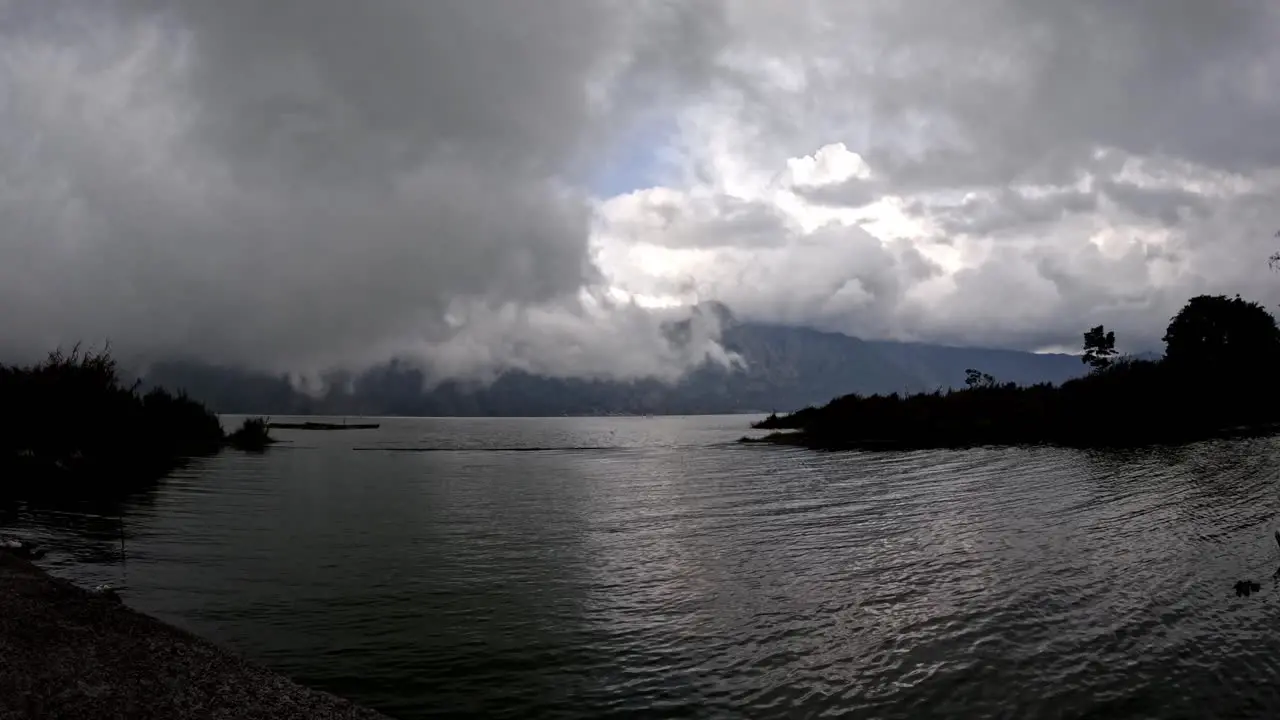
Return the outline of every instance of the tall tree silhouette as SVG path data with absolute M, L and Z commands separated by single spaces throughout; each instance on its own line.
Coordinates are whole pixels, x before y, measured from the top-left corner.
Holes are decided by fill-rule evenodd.
M 1084 340 L 1082 362 L 1088 364 L 1095 370 L 1101 370 L 1110 366 L 1116 353 L 1115 346 L 1115 333 L 1111 331 L 1106 331 L 1103 325 L 1099 325 L 1084 333 Z
M 1178 368 L 1200 370 L 1229 368 L 1242 372 L 1271 366 L 1280 359 L 1280 333 L 1275 320 L 1260 304 L 1235 297 L 1201 295 L 1193 298 L 1172 319 L 1163 339 L 1166 344 L 1165 359 Z
M 974 368 L 967 368 L 965 385 L 970 389 L 987 388 L 992 388 L 998 385 L 996 379 L 991 375 Z

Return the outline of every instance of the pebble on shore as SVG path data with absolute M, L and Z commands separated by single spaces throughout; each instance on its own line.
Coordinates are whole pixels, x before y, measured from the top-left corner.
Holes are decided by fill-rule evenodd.
M 255 720 L 328 719 L 376 720 L 385 716 L 327 693 L 311 690 L 235 656 L 202 639 L 50 575 L 12 553 L 0 549 L 0 718 L 80 719 L 85 718 L 135 718 L 139 720 L 229 719 Z

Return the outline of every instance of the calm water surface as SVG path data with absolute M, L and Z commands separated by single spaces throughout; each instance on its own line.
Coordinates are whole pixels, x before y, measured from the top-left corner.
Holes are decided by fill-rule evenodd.
M 278 432 L 288 443 L 259 456 L 233 453 L 195 463 L 120 511 L 58 512 L 30 509 L 3 518 L 8 527 L 55 546 L 48 567 L 81 583 L 126 582 L 125 601 L 306 682 L 405 718 L 450 717 L 1275 717 L 1280 710 L 1280 589 L 1272 578 L 1280 556 L 1271 532 L 1280 525 L 1280 441 L 1267 438 L 1128 453 L 1014 449 L 876 454 L 832 454 L 735 444 L 749 418 L 386 420 L 378 431 Z M 1237 599 L 1231 586 L 1242 577 L 1263 583 L 1260 595 Z

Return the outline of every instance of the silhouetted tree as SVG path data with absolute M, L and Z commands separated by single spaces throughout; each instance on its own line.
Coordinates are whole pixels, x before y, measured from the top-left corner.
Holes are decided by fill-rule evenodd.
M 141 396 L 137 383 L 125 383 L 108 351 L 84 351 L 77 345 L 68 352 L 55 350 L 43 362 L 28 366 L 0 366 L 0 405 L 5 411 L 0 417 L 0 495 L 27 496 L 49 494 L 71 499 L 99 493 L 124 493 L 138 489 L 172 469 L 185 457 L 215 453 L 222 447 L 225 436 L 218 417 L 198 402 L 157 388 Z
M 1200 370 L 1232 368 L 1241 371 L 1273 363 L 1280 358 L 1280 332 L 1273 317 L 1260 304 L 1235 297 L 1201 295 L 1191 299 L 1172 319 L 1163 339 L 1166 344 L 1165 358 L 1175 366 Z
M 1082 362 L 1088 364 L 1095 370 L 1101 370 L 1110 367 L 1116 354 L 1115 345 L 1115 335 L 1113 331 L 1105 331 L 1104 326 L 1099 325 L 1084 333 L 1084 340 Z
M 1085 351 L 1106 364 L 1106 372 L 1094 372 L 1059 385 L 998 385 L 993 377 L 974 368 L 966 369 L 966 390 L 880 396 L 851 395 L 769 420 L 769 427 L 800 431 L 772 436 L 771 441 L 830 449 L 898 449 L 1046 443 L 1091 447 L 1178 443 L 1224 435 L 1280 432 L 1280 341 L 1276 321 L 1259 304 L 1222 296 L 1200 296 L 1190 300 L 1168 325 L 1166 358 L 1156 361 L 1113 356 L 1114 336 L 1099 325 L 1085 334 Z
M 966 386 L 971 389 L 996 387 L 997 383 L 993 376 L 972 368 L 966 369 Z

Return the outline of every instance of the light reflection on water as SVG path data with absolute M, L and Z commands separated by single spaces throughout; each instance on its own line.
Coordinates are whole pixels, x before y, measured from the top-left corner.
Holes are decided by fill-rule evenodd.
M 94 514 L 26 510 L 8 523 L 57 547 L 48 566 L 83 583 L 127 582 L 126 601 L 295 677 L 405 718 L 479 715 L 505 717 L 700 716 L 801 717 L 1266 716 L 1276 711 L 1277 601 L 1277 441 L 1268 438 L 1119 453 L 1044 449 L 984 449 L 893 454 L 834 454 L 734 444 L 750 418 L 489 420 L 384 420 L 381 430 L 329 433 L 279 432 L 289 442 L 262 455 L 229 454 L 195 462 L 123 508 L 93 508 Z M 1263 582 L 1262 594 L 1238 599 L 1230 588 L 1241 577 Z M 127 562 L 120 563 L 121 517 Z

